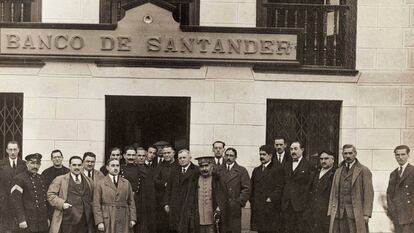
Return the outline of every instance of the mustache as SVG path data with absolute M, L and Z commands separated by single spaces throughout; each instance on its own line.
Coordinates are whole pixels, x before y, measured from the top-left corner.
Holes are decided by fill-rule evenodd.
M 260 158 L 260 161 L 264 161 L 265 159 L 264 158 Z

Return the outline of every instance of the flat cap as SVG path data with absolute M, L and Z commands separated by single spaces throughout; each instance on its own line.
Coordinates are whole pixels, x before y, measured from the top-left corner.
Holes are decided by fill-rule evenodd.
M 30 154 L 25 157 L 26 162 L 27 161 L 35 159 L 36 160 L 40 161 L 42 157 L 43 156 L 39 153 L 33 153 L 35 154 Z
M 196 158 L 195 158 L 198 162 L 198 164 L 205 163 L 214 163 L 214 156 L 210 155 L 206 156 L 200 156 Z

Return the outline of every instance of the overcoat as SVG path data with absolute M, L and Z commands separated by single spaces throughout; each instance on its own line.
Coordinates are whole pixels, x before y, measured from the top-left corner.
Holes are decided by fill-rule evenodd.
M 133 231 L 129 226 L 130 221 L 137 221 L 135 205 L 132 188 L 128 180 L 118 175 L 118 188 L 112 181 L 108 174 L 104 179 L 100 180 L 96 185 L 94 190 L 93 205 L 93 210 L 96 226 L 100 223 L 104 223 L 105 233 L 129 233 Z
M 14 177 L 18 174 L 27 171 L 26 162 L 17 157 L 16 171 L 11 166 L 9 160 L 6 155 L 5 158 L 0 161 L 0 203 L 0 230 L 4 231 L 7 230 L 17 229 L 17 225 L 16 214 L 14 210 L 11 205 L 11 195 L 10 191 L 12 187 Z
M 274 231 L 279 232 L 281 229 L 282 218 L 281 213 L 281 202 L 284 182 L 283 171 L 282 169 L 272 162 L 263 171 L 263 165 L 256 167 L 253 171 L 251 180 L 252 186 L 252 191 L 250 199 L 251 207 L 251 229 L 254 231 Z M 267 198 L 270 198 L 271 202 L 266 202 Z
M 355 167 L 352 176 L 352 185 L 351 196 L 356 224 L 357 233 L 368 233 L 365 225 L 364 216 L 368 216 L 371 217 L 373 208 L 373 200 L 374 196 L 372 180 L 372 174 L 368 168 L 360 163 L 357 159 L 354 165 Z M 339 191 L 340 179 L 342 171 L 344 169 L 344 161 L 341 165 L 336 171 L 333 180 L 330 196 L 328 208 L 328 216 L 330 216 L 330 224 L 329 233 L 338 233 L 334 231 L 334 222 L 338 209 Z
M 227 217 L 224 221 L 224 223 L 228 232 L 239 233 L 241 232 L 241 218 L 242 212 L 241 208 L 245 206 L 247 201 L 249 200 L 251 189 L 251 182 L 247 170 L 243 167 L 234 162 L 234 164 L 230 171 L 226 171 L 226 164 L 221 165 L 222 169 L 219 170 L 221 174 L 221 181 L 226 193 L 227 202 L 226 203 L 226 209 Z
M 389 213 L 394 224 L 404 225 L 405 224 L 413 224 L 414 222 L 414 166 L 408 164 L 403 173 L 401 177 L 398 177 L 398 169 L 396 169 L 391 173 L 387 190 L 387 201 Z
M 178 232 L 183 233 L 200 233 L 199 221 L 198 196 L 199 186 L 198 182 L 200 174 L 199 173 L 193 177 L 188 187 L 188 190 L 184 199 L 184 203 L 180 215 L 180 221 L 178 227 Z M 217 206 L 220 210 L 220 220 L 218 224 L 219 229 L 217 231 L 217 224 L 215 224 L 215 231 L 224 233 L 228 232 L 225 225 L 223 221 L 227 215 L 225 206 L 226 204 L 226 197 L 225 190 L 220 181 L 219 174 L 213 172 L 212 177 L 212 193 L 213 211 L 217 209 Z
M 49 233 L 59 233 L 61 224 L 63 219 L 63 205 L 67 199 L 68 190 L 69 184 L 69 179 L 71 179 L 70 173 L 56 177 L 52 182 L 49 187 L 47 194 L 48 201 L 54 210 L 53 212 L 51 224 L 49 231 Z M 87 177 L 82 173 L 80 173 L 83 181 L 86 181 L 91 193 L 93 193 L 94 188 L 93 181 Z M 90 224 L 89 229 L 89 233 L 93 233 L 93 222 L 89 220 Z
M 188 191 L 188 187 L 194 177 L 198 174 L 199 170 L 198 166 L 191 163 L 186 172 L 186 173 L 182 174 L 181 166 L 176 166 L 172 171 L 170 180 L 168 181 L 166 190 L 164 198 L 164 206 L 167 205 L 170 207 L 169 218 L 169 229 L 174 231 L 178 231 L 178 226 L 180 219 L 180 215 L 183 204 Z

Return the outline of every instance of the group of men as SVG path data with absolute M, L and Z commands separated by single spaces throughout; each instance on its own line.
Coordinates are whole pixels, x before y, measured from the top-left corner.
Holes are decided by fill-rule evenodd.
M 304 145 L 295 140 L 288 146 L 284 138 L 276 138 L 273 145 L 260 145 L 258 152 L 261 165 L 255 168 L 250 178 L 247 169 L 237 163 L 237 150 L 220 141 L 212 143 L 213 156 L 197 156 L 198 166 L 193 163 L 190 151 L 185 148 L 176 152 L 168 142 L 159 142 L 147 148 L 127 146 L 123 151 L 116 147 L 111 149 L 109 159 L 99 171 L 95 169 L 96 154 L 87 151 L 83 157 L 73 156 L 69 158 L 69 169 L 62 165 L 63 155 L 60 150 L 52 150 L 51 157 L 53 166 L 38 174 L 42 155 L 37 153 L 27 155 L 24 161 L 18 158 L 19 150 L 18 142 L 8 142 L 6 150 L 8 156 L 0 162 L 0 230 L 5 233 L 18 232 L 83 233 L 101 232 L 114 233 L 194 233 L 241 233 L 242 209 L 249 200 L 251 208 L 251 230 L 263 233 L 369 233 L 368 222 L 372 213 L 374 192 L 371 171 L 358 161 L 356 147 L 348 143 L 342 147 L 343 160 L 336 169 L 333 152 L 323 151 L 319 154 L 320 168 L 315 170 L 304 156 Z M 408 161 L 410 150 L 408 146 L 402 145 L 395 148 L 394 155 L 400 167 L 391 173 L 387 193 L 389 215 L 394 224 L 396 233 L 414 233 L 414 168 Z

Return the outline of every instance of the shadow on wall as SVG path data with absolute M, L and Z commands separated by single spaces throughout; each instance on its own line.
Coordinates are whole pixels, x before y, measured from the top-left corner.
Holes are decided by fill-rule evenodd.
M 391 217 L 391 215 L 387 205 L 387 196 L 385 194 L 381 194 L 379 198 L 380 200 L 380 202 L 388 217 L 393 223 L 393 225 L 391 227 L 391 232 L 395 233 L 394 227 L 394 223 Z

